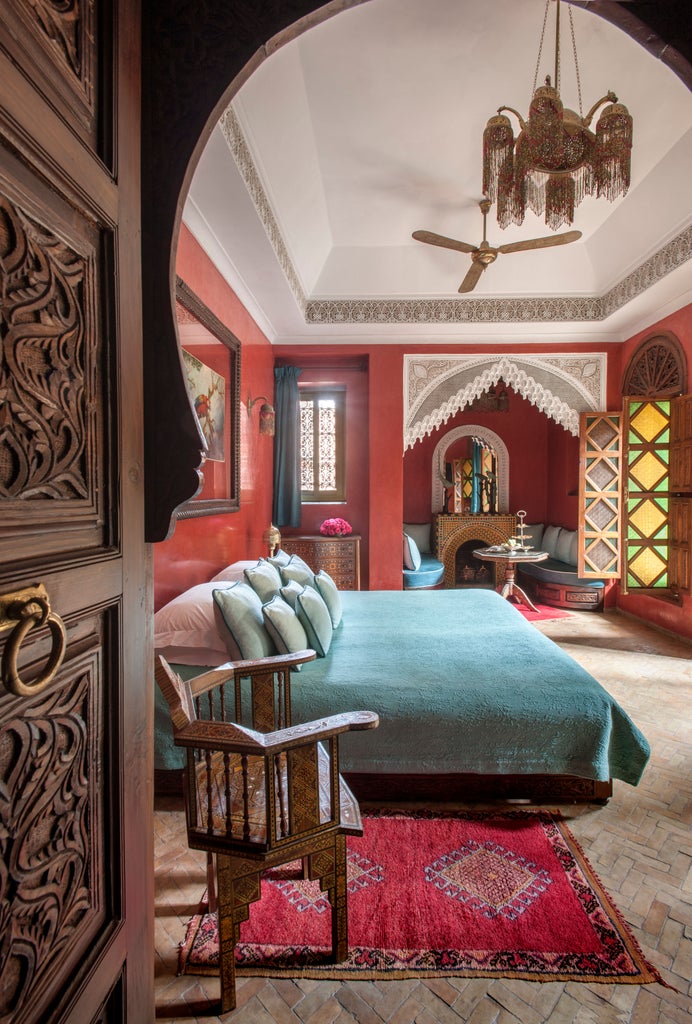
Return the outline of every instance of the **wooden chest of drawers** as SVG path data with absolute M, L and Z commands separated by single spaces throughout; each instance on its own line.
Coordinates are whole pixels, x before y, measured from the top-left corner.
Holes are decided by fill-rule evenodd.
M 340 590 L 360 590 L 360 537 L 354 534 L 344 537 L 328 537 L 320 535 L 282 537 L 281 548 L 288 553 L 298 555 L 316 572 L 323 570 L 327 572 Z

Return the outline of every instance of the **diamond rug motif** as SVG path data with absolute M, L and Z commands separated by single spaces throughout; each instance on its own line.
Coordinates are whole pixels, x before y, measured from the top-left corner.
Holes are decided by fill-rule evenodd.
M 551 882 L 551 878 L 547 871 L 539 868 L 519 855 L 496 844 L 486 843 L 481 846 L 471 840 L 466 846 L 447 854 L 425 869 L 425 878 L 448 896 L 474 906 L 487 917 L 492 918 L 501 915 L 513 919 L 526 910 L 544 891 Z
M 417 977 L 502 977 L 536 981 L 571 981 L 643 984 L 662 980 L 655 968 L 646 961 L 635 939 L 591 867 L 576 839 L 558 813 L 543 810 L 404 812 L 388 809 L 364 813 L 364 837 L 348 837 L 348 879 L 349 951 L 344 963 L 331 964 L 331 917 L 329 904 L 318 883 L 301 879 L 299 862 L 275 869 L 263 876 L 261 899 L 250 906 L 249 918 L 241 924 L 235 963 L 240 974 L 319 978 L 399 979 Z M 208 914 L 204 901 L 188 926 L 180 951 L 180 973 L 218 974 L 218 934 L 216 916 Z

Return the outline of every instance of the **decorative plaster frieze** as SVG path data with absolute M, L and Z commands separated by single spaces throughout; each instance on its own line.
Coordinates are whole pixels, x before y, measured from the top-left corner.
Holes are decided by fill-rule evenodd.
M 233 109 L 229 106 L 220 121 L 220 126 L 242 178 L 267 234 L 268 238 L 301 311 L 305 311 L 306 297 L 270 204 L 240 125 Z

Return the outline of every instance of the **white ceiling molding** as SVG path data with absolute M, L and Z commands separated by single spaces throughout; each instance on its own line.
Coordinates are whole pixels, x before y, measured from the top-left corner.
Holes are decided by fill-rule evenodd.
M 497 460 L 498 494 L 498 512 L 507 513 L 509 509 L 509 456 L 506 444 L 498 434 L 489 428 L 474 424 L 469 424 L 453 428 L 441 437 L 434 450 L 432 457 L 431 475 L 432 483 L 431 510 L 433 514 L 441 512 L 444 495 L 444 487 L 439 475 L 440 467 L 446 452 L 459 438 L 475 436 L 486 442 L 494 450 Z
M 404 355 L 404 451 L 440 427 L 452 416 L 463 409 L 501 380 L 542 412 L 577 437 L 579 432 L 579 416 L 582 411 L 605 409 L 606 353 L 564 354 L 461 355 L 457 356 L 435 355 Z
M 301 311 L 305 310 L 306 296 L 286 245 L 239 122 L 231 106 L 229 106 L 220 121 L 221 130 L 228 144 L 237 167 L 244 181 L 275 254 Z
M 281 268 L 307 324 L 314 326 L 350 324 L 399 324 L 556 322 L 601 322 L 692 258 L 692 225 L 686 228 L 600 297 L 570 296 L 521 298 L 471 298 L 467 297 L 394 299 L 311 299 L 306 295 L 273 211 L 241 126 L 233 109 L 230 105 L 220 121 L 221 129 Z

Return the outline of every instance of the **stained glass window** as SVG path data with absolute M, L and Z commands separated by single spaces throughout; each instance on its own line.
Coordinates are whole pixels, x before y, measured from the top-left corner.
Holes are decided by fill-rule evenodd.
M 303 502 L 332 502 L 345 500 L 344 461 L 344 392 L 338 390 L 308 389 L 300 388 L 300 429 L 301 489 Z
M 669 466 L 671 435 L 670 427 L 671 401 L 666 399 L 650 400 L 627 399 L 626 403 L 627 419 L 627 493 L 626 504 L 627 528 L 625 543 L 627 573 L 625 582 L 627 588 L 664 589 L 669 588 L 670 494 Z

